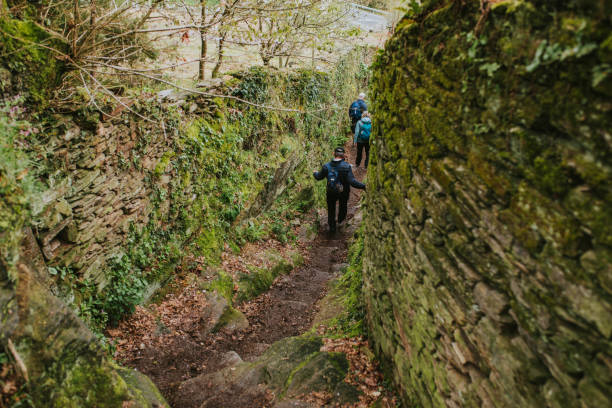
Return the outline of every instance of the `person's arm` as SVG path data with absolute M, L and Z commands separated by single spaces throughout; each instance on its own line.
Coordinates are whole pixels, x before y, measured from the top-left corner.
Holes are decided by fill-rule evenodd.
M 326 165 L 323 165 L 320 171 L 319 172 L 315 171 L 313 173 L 314 178 L 317 180 L 321 180 L 327 177 L 328 170 Z
M 353 142 L 353 146 L 356 142 L 357 144 L 357 138 L 359 134 L 361 125 L 361 121 L 358 121 L 355 128 L 355 132 Z
M 365 191 L 366 185 L 362 183 L 355 179 L 355 178 L 352 171 L 352 167 L 350 165 L 349 167 L 347 177 L 349 184 L 353 187 L 359 189 L 364 189 Z

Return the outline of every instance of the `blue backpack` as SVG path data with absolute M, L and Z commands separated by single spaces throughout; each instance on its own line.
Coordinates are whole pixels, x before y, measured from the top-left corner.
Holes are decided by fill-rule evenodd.
M 339 178 L 339 174 L 336 167 L 331 165 L 332 164 L 327 164 L 328 171 L 327 174 L 327 189 L 328 193 L 339 194 L 343 192 L 344 186 Z
M 372 123 L 370 122 L 361 122 L 360 125 L 358 137 L 358 141 L 366 142 L 370 140 L 369 139 L 371 134 L 372 127 Z
M 349 116 L 353 119 L 359 120 L 361 118 L 362 114 L 361 107 L 359 103 L 359 101 L 355 101 L 350 105 L 349 112 Z

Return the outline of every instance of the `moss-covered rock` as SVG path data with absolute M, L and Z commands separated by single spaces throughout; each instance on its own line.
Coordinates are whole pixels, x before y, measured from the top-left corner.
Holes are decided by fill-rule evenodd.
M 40 253 L 29 252 L 30 259 L 18 261 L 16 268 L 19 272 L 15 289 L 4 286 L 0 290 L 0 341 L 4 344 L 11 340 L 26 372 L 21 374 L 29 379 L 28 388 L 29 398 L 37 405 L 52 407 L 73 407 L 94 406 L 111 408 L 128 404 L 135 407 L 150 408 L 167 405 L 153 384 L 145 376 L 135 373 L 127 375 L 129 370 L 119 367 L 106 355 L 98 340 L 77 316 L 44 285 L 43 278 L 48 271 L 38 269 L 44 262 Z
M 236 309 L 230 306 L 228 306 L 224 311 L 215 325 L 212 330 L 213 333 L 222 329 L 226 331 L 232 331 L 244 329 L 248 327 L 249 323 L 246 317 L 243 313 Z
M 346 357 L 343 353 L 330 353 L 320 352 L 306 360 L 295 369 L 287 380 L 287 386 L 286 395 L 290 397 L 295 397 L 303 394 L 305 395 L 314 392 L 333 392 L 336 388 L 345 379 L 349 366 Z
M 254 361 L 236 364 L 214 373 L 203 375 L 184 382 L 179 388 L 179 395 L 184 395 L 188 401 L 203 401 L 205 406 L 214 406 L 215 395 L 229 392 L 244 395 L 256 395 L 266 392 L 276 395 L 275 400 L 283 406 L 292 403 L 292 398 L 313 392 L 329 392 L 333 394 L 334 402 L 341 403 L 355 402 L 360 392 L 344 381 L 349 368 L 349 364 L 344 353 L 320 352 L 323 343 L 320 337 L 309 335 L 286 338 L 271 345 L 266 352 Z M 287 401 L 283 405 L 280 401 Z
M 0 16 L 0 30 L 2 37 L 0 44 L 0 65 L 8 69 L 12 75 L 12 82 L 10 87 L 3 84 L 1 90 L 7 94 L 25 92 L 28 96 L 31 103 L 43 106 L 48 105 L 48 100 L 54 89 L 58 85 L 62 75 L 65 71 L 65 66 L 60 57 L 65 53 L 67 46 L 46 32 L 32 21 L 24 21 Z
M 140 396 L 151 408 L 165 408 L 169 406 L 157 388 L 148 377 L 134 369 L 123 368 L 119 368 L 118 371 L 121 376 L 130 388 L 132 393 Z

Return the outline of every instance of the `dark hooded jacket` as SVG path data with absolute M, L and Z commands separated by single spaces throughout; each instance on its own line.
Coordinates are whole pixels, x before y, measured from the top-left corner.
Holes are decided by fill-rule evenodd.
M 322 169 L 318 172 L 314 173 L 314 177 L 318 180 L 322 180 L 326 178 L 328 174 L 329 170 L 329 166 L 335 167 L 338 174 L 338 179 L 342 182 L 344 189 L 342 194 L 348 196 L 351 186 L 360 189 L 365 189 L 365 185 L 354 178 L 351 165 L 343 160 L 333 160 L 323 165 Z

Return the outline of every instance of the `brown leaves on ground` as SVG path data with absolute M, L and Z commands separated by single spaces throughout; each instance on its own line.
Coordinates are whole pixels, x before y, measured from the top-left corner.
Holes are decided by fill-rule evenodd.
M 322 391 L 318 392 L 316 391 L 306 395 L 302 396 L 298 399 L 308 402 L 313 403 L 321 407 L 328 405 L 333 398 L 332 394 L 328 392 Z
M 107 336 L 116 342 L 116 358 L 123 360 L 138 353 L 138 350 L 154 345 L 158 346 L 171 343 L 172 338 L 188 333 L 198 328 L 201 319 L 207 306 L 205 291 L 199 288 L 198 282 L 190 282 L 184 280 L 180 282 L 184 289 L 178 294 L 171 293 L 158 305 L 154 304 L 144 307 L 138 306 L 133 314 L 127 319 L 123 321 L 115 328 L 107 330 Z
M 239 254 L 235 254 L 227 250 L 222 255 L 221 268 L 236 280 L 240 274 L 250 274 L 253 267 L 258 268 L 269 268 L 273 266 L 274 258 L 269 256 L 270 252 L 275 252 L 287 260 L 289 257 L 288 253 L 297 245 L 283 244 L 274 239 L 267 239 L 269 240 L 252 243 L 246 243 L 242 248 Z M 300 251 L 303 255 L 305 251 Z
M 344 353 L 350 365 L 348 373 L 345 381 L 358 389 L 361 393 L 358 402 L 351 404 L 344 404 L 341 408 L 366 408 L 370 406 L 375 402 L 380 400 L 384 406 L 395 407 L 396 403 L 395 397 L 389 394 L 382 385 L 383 379 L 373 355 L 369 347 L 368 341 L 360 337 L 353 337 L 355 338 L 335 339 L 324 338 L 321 351 L 330 352 L 339 352 Z M 321 406 L 328 404 L 331 399 L 329 395 L 325 395 L 325 393 L 313 393 L 305 397 L 307 401 L 318 403 Z
M 107 335 L 116 345 L 115 358 L 121 361 L 130 361 L 137 357 L 143 349 L 153 347 L 172 347 L 173 340 L 184 335 L 190 335 L 202 327 L 201 320 L 207 306 L 206 293 L 194 276 L 199 276 L 201 281 L 211 281 L 214 277 L 209 274 L 202 257 L 189 257 L 190 270 L 184 271 L 179 267 L 176 273 L 182 277 L 175 279 L 173 292 L 168 294 L 159 304 L 152 304 L 145 307 L 137 306 L 134 313 L 124 320 L 115 328 L 107 329 Z M 221 268 L 236 279 L 240 273 L 250 273 L 250 267 L 266 268 L 271 266 L 271 257 L 267 255 L 272 250 L 284 257 L 288 257 L 287 253 L 292 249 L 290 245 L 281 243 L 272 239 L 255 243 L 248 243 L 244 246 L 239 254 L 233 254 L 227 246 L 222 256 Z M 250 310 L 243 310 L 248 316 Z M 250 307 L 256 308 L 257 304 Z

